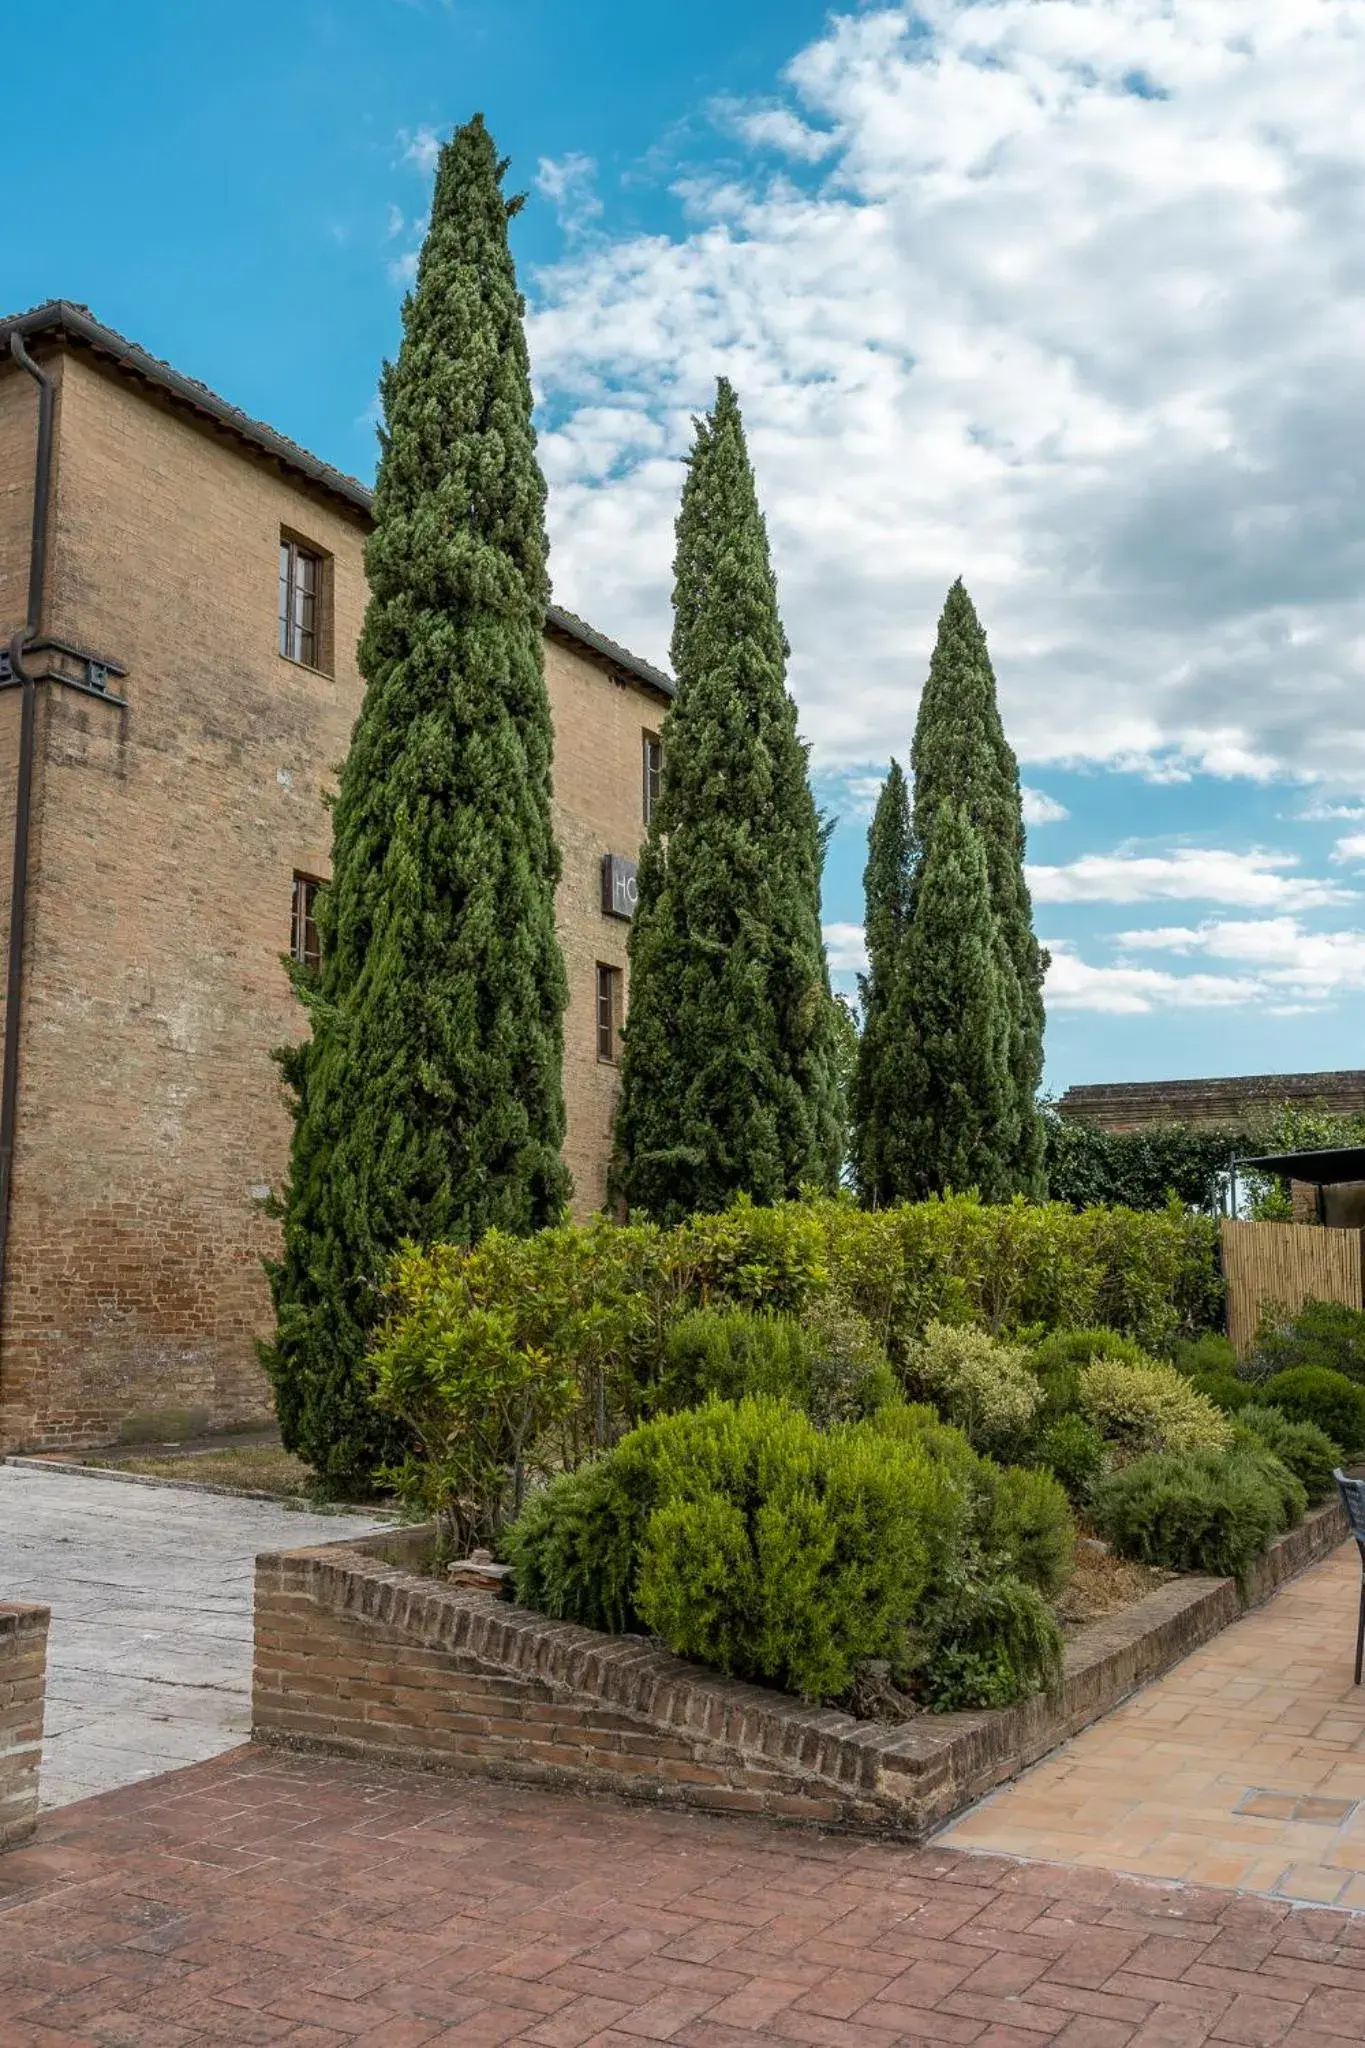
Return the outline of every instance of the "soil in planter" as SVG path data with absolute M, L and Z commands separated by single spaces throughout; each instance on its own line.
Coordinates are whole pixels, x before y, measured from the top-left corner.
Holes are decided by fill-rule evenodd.
M 1068 1635 L 1136 1604 L 1176 1575 L 1170 1572 L 1116 1557 L 1100 1539 L 1082 1536 L 1077 1543 L 1074 1573 L 1054 1605 L 1063 1633 Z

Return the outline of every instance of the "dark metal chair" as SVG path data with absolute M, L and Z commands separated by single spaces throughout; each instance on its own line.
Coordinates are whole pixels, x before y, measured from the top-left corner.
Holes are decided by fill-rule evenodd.
M 1362 1665 L 1365 1660 L 1365 1480 L 1349 1478 L 1338 1468 L 1334 1473 L 1351 1532 L 1357 1543 L 1362 1561 L 1362 1582 L 1357 1637 L 1355 1668 L 1355 1683 L 1360 1686 L 1362 1679 Z

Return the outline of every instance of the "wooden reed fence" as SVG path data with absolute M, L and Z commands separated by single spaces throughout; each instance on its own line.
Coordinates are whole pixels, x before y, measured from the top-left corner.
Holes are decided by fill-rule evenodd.
M 1294 1310 L 1309 1298 L 1337 1301 L 1358 1309 L 1364 1307 L 1361 1231 L 1292 1223 L 1227 1221 L 1222 1224 L 1222 1258 L 1227 1288 L 1228 1334 L 1240 1359 L 1252 1350 L 1263 1303 L 1275 1300 Z

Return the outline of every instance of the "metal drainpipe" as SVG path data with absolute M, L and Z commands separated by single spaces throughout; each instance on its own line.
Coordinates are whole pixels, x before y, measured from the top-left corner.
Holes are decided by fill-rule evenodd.
M 41 633 L 51 481 L 54 390 L 52 379 L 30 356 L 19 331 L 10 331 L 10 355 L 39 385 L 39 410 L 26 626 L 13 636 L 9 648 L 11 671 L 22 692 L 6 990 L 3 1070 L 0 1080 L 0 1298 L 4 1293 L 18 1096 L 21 1007 L 36 720 L 36 679 L 25 665 L 24 655 Z

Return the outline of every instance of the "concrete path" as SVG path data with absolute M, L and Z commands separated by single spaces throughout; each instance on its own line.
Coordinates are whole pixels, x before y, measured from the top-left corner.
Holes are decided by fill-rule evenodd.
M 940 1837 L 944 1843 L 1111 1870 L 1227 1886 L 1283 1898 L 1365 1909 L 1365 1690 L 1352 1682 L 1361 1565 L 1353 1541 L 1180 1663 L 1168 1674 L 960 1819 Z M 1359 2038 L 1365 2041 L 1365 2005 L 1361 2002 Z
M 242 1742 L 249 1729 L 253 1566 L 258 1551 L 330 1541 L 377 1526 L 355 1517 L 326 1516 L 252 1500 L 0 1465 L 0 1597 L 46 1602 L 51 1608 L 41 1795 L 44 1806 L 56 1806 L 213 1756 Z
M 1360 2042 L 1365 2011 L 1365 1917 L 1073 1868 L 914 1848 L 727 1818 L 249 1749 L 43 1817 L 34 1843 L 0 1857 L 0 2039 L 6 2048 L 209 2048 L 268 2043 L 284 2048 L 591 2048 L 947 2048 L 1344 2048 Z

